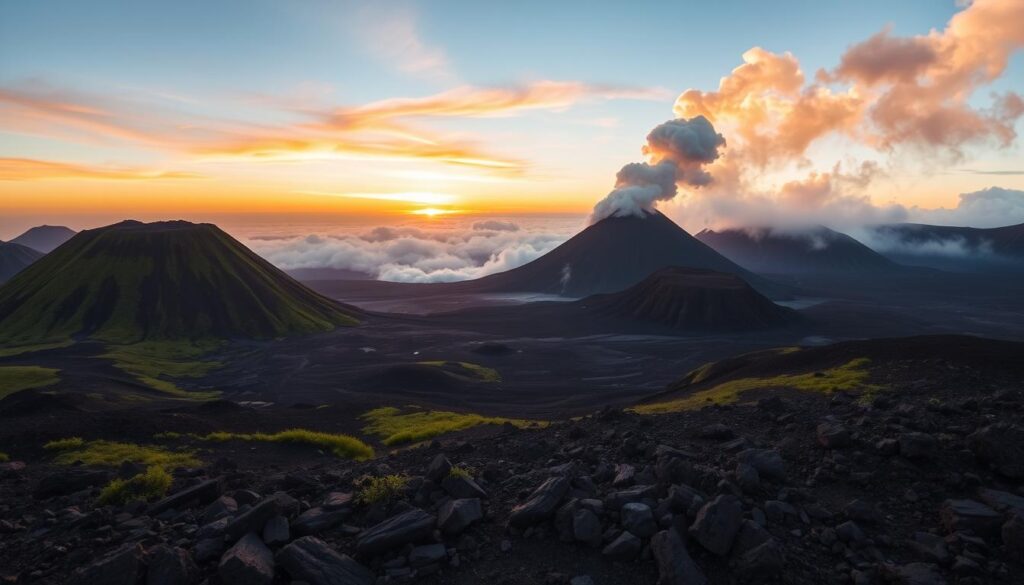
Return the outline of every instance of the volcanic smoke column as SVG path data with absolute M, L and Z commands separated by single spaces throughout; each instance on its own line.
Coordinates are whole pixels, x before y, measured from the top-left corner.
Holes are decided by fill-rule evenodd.
M 642 150 L 650 162 L 626 164 L 617 174 L 615 188 L 602 200 L 595 205 L 590 221 L 594 223 L 609 217 L 639 216 L 643 218 L 645 212 L 653 211 L 656 201 L 672 200 L 678 192 L 677 185 L 681 183 L 696 187 L 707 185 L 712 181 L 712 177 L 703 167 L 719 158 L 719 148 L 725 145 L 725 139 L 703 115 L 688 119 L 673 119 L 657 126 L 647 136 L 647 143 Z

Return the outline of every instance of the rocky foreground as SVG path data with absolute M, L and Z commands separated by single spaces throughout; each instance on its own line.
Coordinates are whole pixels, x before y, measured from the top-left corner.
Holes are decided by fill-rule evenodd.
M 287 449 L 273 469 L 222 458 L 202 468 L 176 470 L 172 494 L 158 502 L 96 507 L 96 494 L 114 471 L 11 461 L 0 465 L 0 578 L 4 583 L 163 584 L 222 583 L 228 585 L 422 583 L 562 584 L 841 583 L 971 584 L 1024 582 L 1024 400 L 1013 380 L 985 381 L 972 372 L 933 366 L 930 377 L 907 376 L 895 390 L 867 401 L 852 395 L 771 394 L 749 404 L 658 416 L 643 416 L 611 410 L 540 429 L 503 429 L 437 441 L 359 464 Z M 371 494 L 367 477 L 405 477 Z

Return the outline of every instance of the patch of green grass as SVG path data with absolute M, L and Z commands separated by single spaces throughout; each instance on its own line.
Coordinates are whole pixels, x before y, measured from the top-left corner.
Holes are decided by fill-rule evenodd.
M 10 459 L 8 454 L 3 452 L 0 452 L 0 462 L 6 462 Z
M 163 497 L 169 489 L 173 481 L 171 476 L 161 466 L 150 466 L 146 471 L 126 480 L 117 478 L 113 480 L 103 488 L 97 500 L 98 505 L 124 504 L 131 501 L 138 500 L 152 501 Z
M 72 340 L 69 339 L 61 341 L 55 341 L 48 343 L 43 343 L 8 347 L 0 348 L 0 357 L 8 357 L 38 351 L 66 347 L 72 344 Z
M 63 450 L 80 449 L 85 445 L 85 441 L 79 436 L 50 441 L 43 445 L 44 449 L 48 450 L 65 451 Z
M 110 345 L 101 357 L 112 360 L 117 368 L 133 376 L 138 380 L 149 387 L 176 397 L 200 400 L 209 400 L 219 397 L 219 392 L 213 391 L 195 392 L 181 389 L 171 380 L 183 378 L 200 378 L 223 365 L 219 362 L 198 359 L 218 347 L 219 343 L 211 341 L 190 343 L 165 341 L 159 342 L 152 341 L 125 345 Z
M 339 457 L 360 460 L 371 459 L 374 455 L 373 448 L 357 438 L 343 434 L 322 432 L 303 429 L 290 429 L 275 433 L 247 433 L 215 432 L 202 436 L 196 436 L 198 440 L 220 442 L 233 440 L 253 442 L 286 443 L 309 445 L 327 450 Z
M 368 424 L 362 429 L 365 433 L 379 436 L 384 444 L 389 446 L 426 440 L 447 433 L 463 430 L 485 424 L 499 425 L 509 423 L 519 427 L 524 427 L 533 424 L 546 424 L 541 421 L 534 421 L 496 417 L 488 417 L 476 414 L 441 411 L 427 411 L 413 407 L 406 413 L 395 407 L 381 407 L 363 414 L 360 418 Z
M 487 382 L 500 382 L 502 378 L 497 370 L 473 363 L 469 362 L 429 361 L 422 361 L 418 364 L 441 368 L 450 373 L 478 381 Z
M 149 466 L 157 466 L 170 468 L 179 467 L 193 467 L 202 465 L 193 452 L 188 451 L 176 452 L 157 446 L 99 440 L 84 442 L 74 447 L 70 446 L 61 448 L 43 446 L 47 448 L 60 451 L 53 461 L 59 464 L 70 464 L 80 461 L 86 465 L 118 466 L 127 461 Z
M 391 503 L 400 497 L 406 489 L 408 478 L 397 475 L 388 475 L 380 477 L 367 477 L 363 479 L 356 497 L 357 504 L 369 505 L 380 503 Z
M 641 414 L 654 414 L 698 409 L 713 404 L 730 404 L 738 402 L 744 393 L 755 390 L 775 388 L 790 388 L 801 391 L 829 394 L 838 391 L 850 391 L 857 390 L 868 393 L 880 390 L 881 386 L 866 383 L 870 373 L 866 367 L 871 361 L 866 358 L 857 358 L 837 367 L 819 372 L 776 376 L 769 378 L 742 378 L 728 381 L 708 389 L 697 392 L 685 397 L 661 403 L 638 405 L 631 410 Z
M 58 369 L 35 366 L 2 366 L 0 370 L 0 399 L 10 394 L 28 389 L 48 386 L 59 382 Z
M 166 432 L 163 432 L 153 435 L 153 440 L 176 440 L 180 439 L 185 436 L 181 433 L 170 431 Z
M 453 466 L 450 470 L 448 476 L 454 478 L 471 479 L 472 477 L 471 473 L 463 467 L 457 466 Z

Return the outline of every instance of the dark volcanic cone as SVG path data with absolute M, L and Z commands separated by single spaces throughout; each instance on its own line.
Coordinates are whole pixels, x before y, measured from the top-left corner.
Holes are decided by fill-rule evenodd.
M 44 225 L 31 228 L 17 237 L 11 240 L 11 242 L 26 246 L 45 254 L 50 252 L 72 238 L 76 233 L 75 231 L 63 226 L 52 226 Z
M 0 289 L 0 343 L 6 344 L 86 337 L 121 343 L 158 339 L 263 338 L 320 331 L 355 322 L 344 307 L 302 286 L 214 225 L 180 221 L 145 224 L 127 220 L 111 226 L 84 231 L 25 270 Z
M 738 275 L 761 284 L 761 280 L 696 239 L 660 212 L 653 212 L 642 218 L 634 216 L 606 218 L 590 226 L 547 254 L 521 267 L 473 281 L 473 286 L 483 291 L 536 292 L 569 296 L 583 296 L 620 291 L 638 283 L 657 270 L 672 266 L 713 270 Z
M 43 253 L 23 245 L 9 242 L 0 242 L 0 283 L 5 282 L 37 260 L 43 257 Z
M 779 274 L 825 274 L 893 272 L 901 269 L 901 267 L 848 235 L 818 225 L 813 229 L 796 233 L 782 232 L 770 228 L 714 230 L 705 230 L 697 234 L 696 238 L 747 269 L 760 273 Z
M 673 329 L 690 330 L 741 330 L 764 329 L 786 325 L 797 318 L 796 311 L 777 305 L 759 293 L 743 280 L 735 275 L 707 270 L 673 267 L 659 270 L 638 284 L 618 293 L 593 296 L 577 302 L 591 312 L 600 316 L 656 323 Z

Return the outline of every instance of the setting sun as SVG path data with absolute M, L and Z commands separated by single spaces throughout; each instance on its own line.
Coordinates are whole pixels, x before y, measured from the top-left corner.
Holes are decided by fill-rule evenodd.
M 448 209 L 436 208 L 430 207 L 432 208 L 425 208 L 414 210 L 409 213 L 416 215 L 420 215 L 424 216 L 433 217 L 441 215 L 457 213 L 457 211 Z

